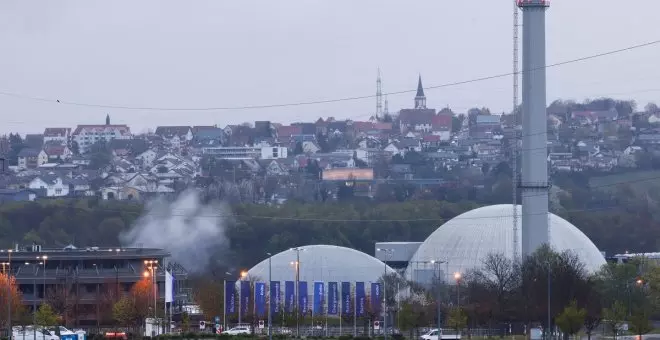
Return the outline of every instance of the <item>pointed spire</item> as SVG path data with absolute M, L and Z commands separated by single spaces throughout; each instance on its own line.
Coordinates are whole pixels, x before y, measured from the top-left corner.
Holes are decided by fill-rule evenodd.
M 424 90 L 422 84 L 421 75 L 420 73 L 418 80 L 418 85 L 417 90 L 416 97 L 425 97 Z
M 108 113 L 106 116 L 106 125 L 110 125 L 110 117 Z
M 415 109 L 426 109 L 426 98 L 425 96 L 421 78 L 421 74 L 420 73 L 418 81 L 418 85 L 416 95 L 414 99 L 415 101 Z

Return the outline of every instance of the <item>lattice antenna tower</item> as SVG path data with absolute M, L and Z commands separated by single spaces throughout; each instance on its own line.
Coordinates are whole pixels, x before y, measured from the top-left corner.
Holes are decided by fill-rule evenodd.
M 383 112 L 382 111 L 382 84 L 380 72 L 380 69 L 378 68 L 377 82 L 376 103 L 376 117 L 381 117 Z
M 518 95 L 519 91 L 519 10 L 517 1 L 513 0 L 513 73 L 512 118 L 514 137 L 510 143 L 511 151 L 512 177 L 512 200 L 513 242 L 514 260 L 518 260 L 519 256 L 518 250 L 519 246 L 518 227 L 518 203 L 517 199 L 518 195 L 518 138 L 518 121 L 516 111 L 519 101 Z

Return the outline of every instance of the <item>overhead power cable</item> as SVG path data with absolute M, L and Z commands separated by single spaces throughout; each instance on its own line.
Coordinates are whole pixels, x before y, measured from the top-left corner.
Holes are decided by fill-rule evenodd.
M 164 107 L 137 106 L 117 105 L 93 103 L 87 103 L 62 99 L 47 98 L 4 91 L 0 91 L 1 95 L 36 101 L 73 106 L 101 108 L 107 109 L 128 110 L 171 111 L 208 111 L 241 110 L 260 109 L 302 106 L 331 103 L 351 101 L 373 98 L 377 96 L 372 94 L 367 95 L 319 100 L 274 104 L 216 107 L 192 107 L 186 108 Z M 660 44 L 660 39 L 648 42 L 577 58 L 551 64 L 528 70 L 524 70 L 521 72 L 535 71 L 533 70 L 552 68 L 625 52 L 650 46 Z M 508 72 L 489 76 L 425 87 L 425 89 L 435 89 L 451 87 L 490 80 L 512 76 L 514 72 Z M 415 92 L 416 89 L 405 90 L 383 93 L 383 95 L 395 95 Z

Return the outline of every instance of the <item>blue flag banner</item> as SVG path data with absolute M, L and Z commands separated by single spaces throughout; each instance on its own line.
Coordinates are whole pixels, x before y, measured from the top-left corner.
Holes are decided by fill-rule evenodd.
M 240 281 L 240 312 L 242 316 L 244 316 L 248 315 L 248 313 L 250 305 L 250 300 L 251 290 L 250 281 Z
M 339 308 L 339 304 L 338 297 L 339 299 L 338 288 L 338 283 L 336 282 L 328 282 L 328 302 L 327 311 L 328 315 L 338 315 Z
M 285 302 L 284 305 L 284 309 L 286 313 L 292 313 L 294 312 L 295 300 L 295 282 L 293 281 L 285 281 L 285 294 L 284 298 Z
M 341 304 L 342 302 L 341 313 L 343 315 L 350 315 L 351 313 L 351 283 L 349 282 L 342 282 L 341 285 Z
M 266 284 L 263 282 L 256 282 L 255 285 L 255 313 L 258 317 L 262 317 L 266 315 Z
M 313 315 L 324 315 L 324 302 L 325 295 L 324 286 L 324 282 L 314 282 L 314 286 Z
M 236 307 L 236 297 L 235 293 L 236 287 L 236 281 L 226 281 L 225 284 L 224 300 L 225 312 L 227 314 L 232 314 L 236 312 L 235 305 Z
M 280 282 L 278 281 L 272 281 L 271 280 L 270 285 L 269 305 L 272 314 L 276 314 L 280 312 L 281 297 Z
M 307 313 L 308 305 L 308 289 L 307 282 L 305 281 L 300 281 L 298 282 L 299 286 L 298 288 L 299 300 L 299 310 L 302 315 L 304 315 Z
M 365 305 L 366 303 L 366 296 L 365 283 L 363 282 L 356 282 L 355 285 L 356 309 L 356 313 L 357 317 L 362 317 L 366 315 Z
M 378 282 L 374 283 L 371 283 L 371 292 L 370 301 L 371 309 L 372 313 L 376 314 L 380 314 L 381 313 L 382 303 L 382 295 L 381 284 Z

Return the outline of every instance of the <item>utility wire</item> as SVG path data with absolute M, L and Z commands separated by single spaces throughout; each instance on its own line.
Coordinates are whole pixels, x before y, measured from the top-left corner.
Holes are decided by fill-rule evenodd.
M 372 94 L 368 95 L 347 97 L 331 99 L 274 104 L 253 105 L 226 107 L 177 108 L 169 107 L 130 106 L 105 104 L 87 103 L 40 97 L 4 91 L 0 91 L 1 95 L 36 101 L 74 106 L 124 110 L 176 111 L 211 111 L 234 110 L 243 110 L 273 108 L 302 106 L 340 102 L 353 101 L 373 98 L 377 96 Z M 627 47 L 555 63 L 523 71 L 519 73 L 551 68 L 580 62 L 633 50 L 650 46 L 660 44 L 660 40 L 652 41 Z M 507 77 L 514 75 L 513 71 L 489 76 L 425 87 L 425 89 L 436 89 L 450 87 Z M 395 95 L 415 92 L 416 89 L 405 90 L 383 93 L 383 95 Z

